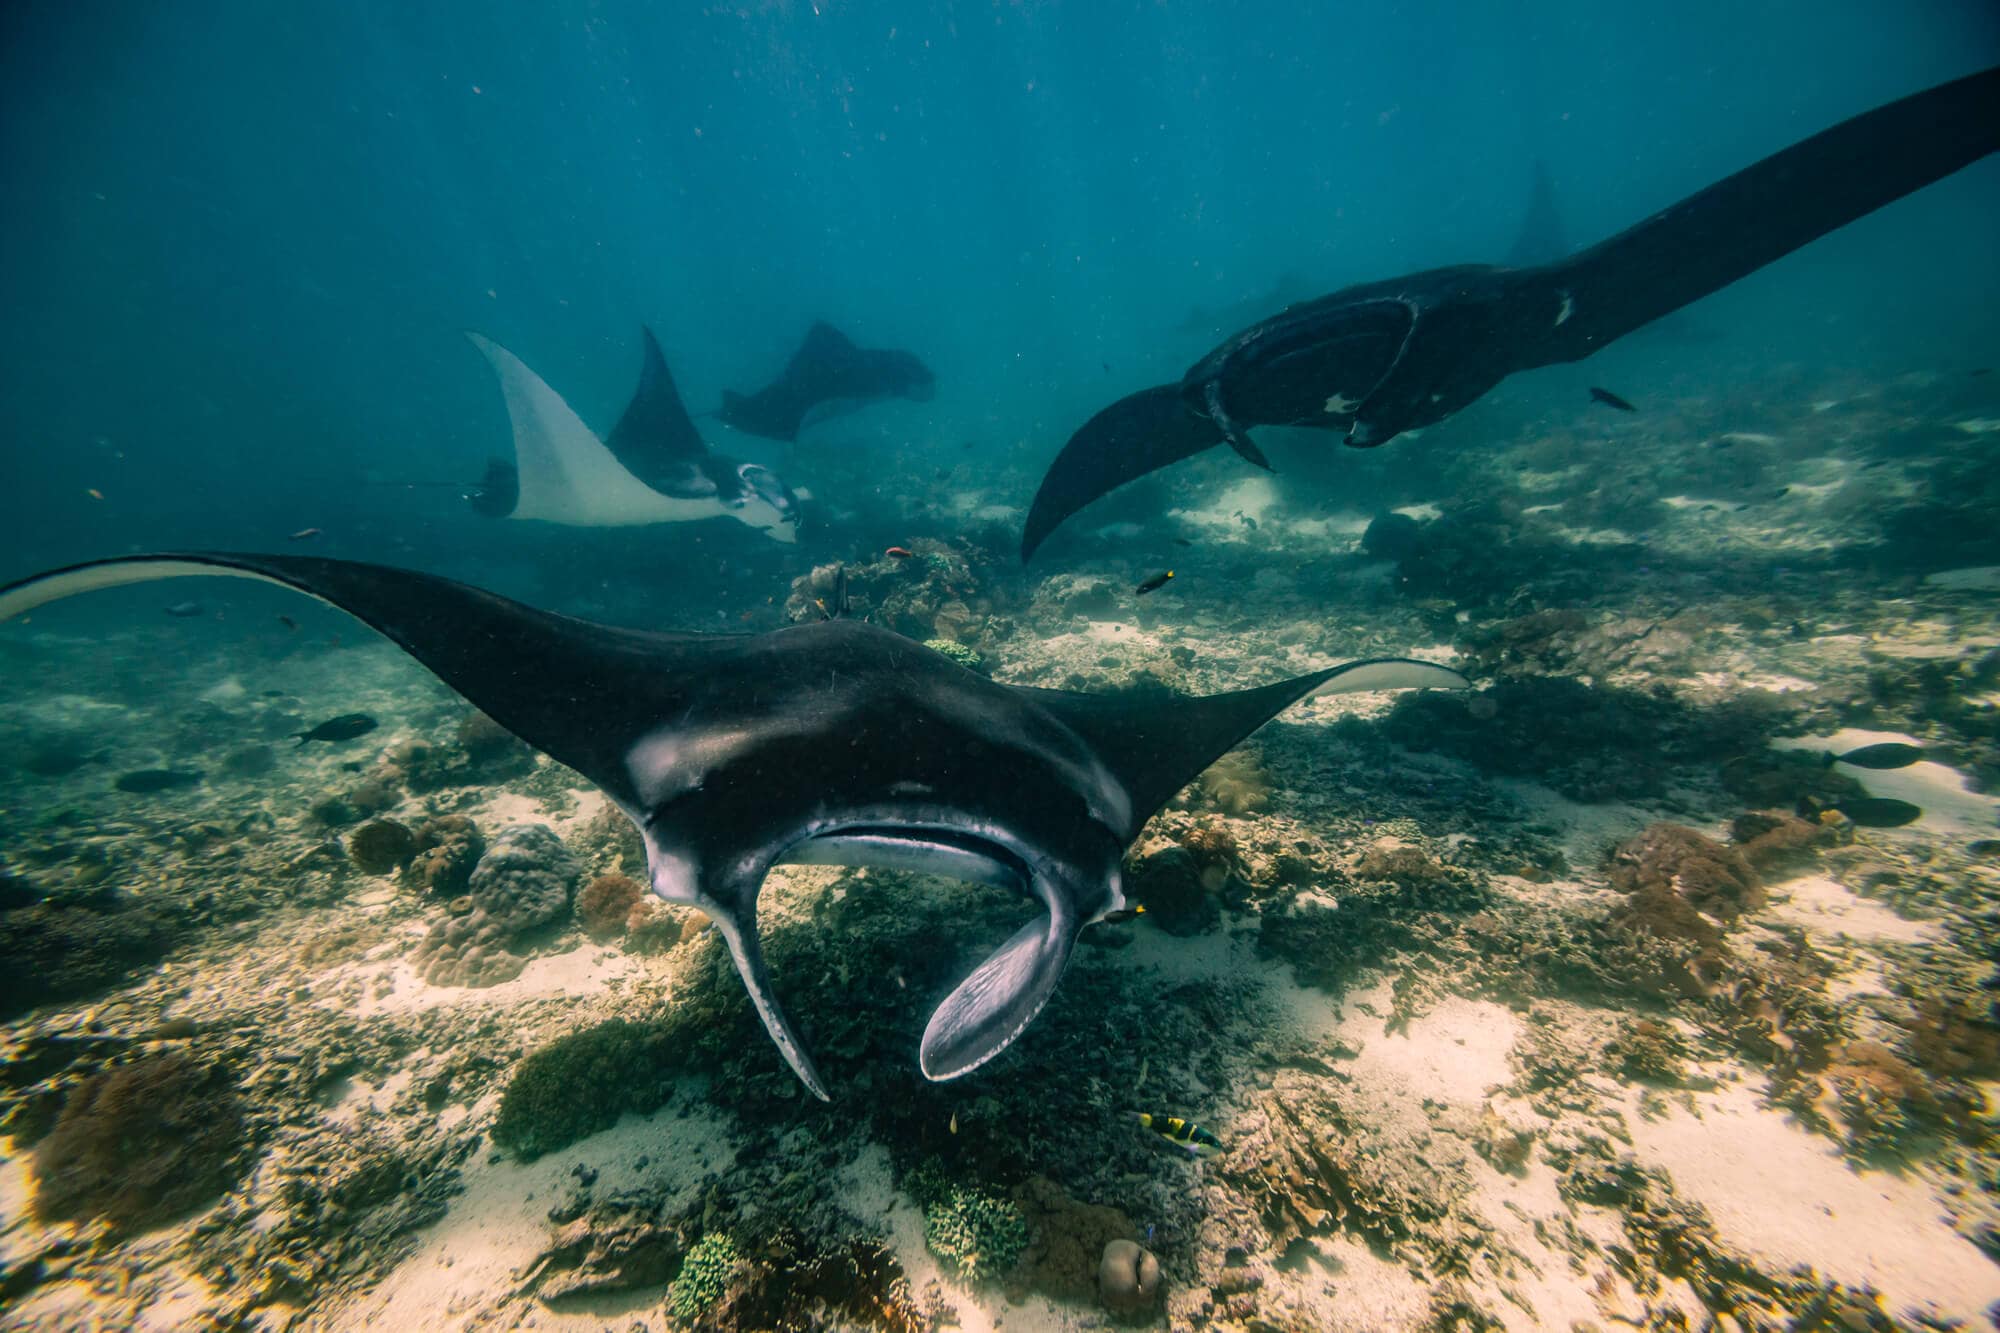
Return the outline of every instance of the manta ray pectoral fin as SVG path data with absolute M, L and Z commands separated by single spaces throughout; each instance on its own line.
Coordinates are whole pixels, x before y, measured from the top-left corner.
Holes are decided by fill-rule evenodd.
M 1020 929 L 946 998 L 931 1015 L 921 1042 L 920 1067 L 927 1078 L 940 1082 L 968 1074 L 1007 1049 L 1047 1003 L 1069 962 L 1079 926 L 1068 912 L 1057 909 L 1043 914 Z
M 1022 556 L 1024 563 L 1065 519 L 1117 488 L 1216 445 L 1225 437 L 1216 423 L 1192 411 L 1182 396 L 1180 384 L 1158 385 L 1127 396 L 1096 414 L 1068 440 L 1044 477 L 1030 507 L 1022 538 Z
M 757 938 L 754 908 L 745 916 L 705 901 L 702 908 L 709 913 L 726 943 L 747 992 L 775 1046 L 806 1087 L 823 1102 L 831 1100 L 810 1057 L 777 1000 Z
M 1207 416 L 1221 432 L 1223 440 L 1245 460 L 1268 471 L 1276 471 L 1261 450 L 1236 423 L 1229 414 L 1222 398 L 1222 390 L 1219 378 L 1210 378 L 1203 387 L 1203 401 Z

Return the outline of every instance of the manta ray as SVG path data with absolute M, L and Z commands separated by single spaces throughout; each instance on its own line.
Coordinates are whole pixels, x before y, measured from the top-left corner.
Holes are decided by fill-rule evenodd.
M 1372 447 L 1458 412 L 1515 372 L 1586 358 L 1606 345 L 2000 148 L 2000 67 L 1913 95 L 1850 119 L 1758 162 L 1590 248 L 1546 262 L 1515 266 L 1459 265 L 1361 284 L 1297 304 L 1221 342 L 1174 383 L 1144 389 L 1103 409 L 1072 436 L 1049 468 L 1031 505 L 1021 545 L 1024 562 L 1067 517 L 1119 486 L 1224 442 L 1259 468 L 1271 465 L 1247 432 L 1259 425 L 1282 425 L 1336 432 L 1352 447 Z
M 486 515 L 592 527 L 645 525 L 730 517 L 785 543 L 797 541 L 799 496 L 771 469 L 711 452 L 686 411 L 655 336 L 644 327 L 644 359 L 638 389 L 608 437 L 601 441 L 555 391 L 507 349 L 478 333 L 467 334 L 498 375 L 513 432 L 516 464 L 491 463 L 473 506 Z
M 806 425 L 877 399 L 895 396 L 927 402 L 936 387 L 932 373 L 914 354 L 899 349 L 862 349 L 828 323 L 815 322 L 777 380 L 751 393 L 725 392 L 717 416 L 728 425 L 753 434 L 792 443 Z
M 933 1081 L 961 1077 L 1006 1050 L 1045 1005 L 1066 967 L 1081 929 L 1124 907 L 1120 858 L 1147 820 L 1181 787 L 1283 708 L 1316 693 L 1468 684 L 1453 670 L 1413 659 L 1362 660 L 1222 696 L 1137 699 L 998 684 L 884 628 L 841 618 L 754 635 L 642 632 L 550 614 L 463 583 L 423 573 L 335 559 L 197 552 L 120 557 L 67 567 L 0 587 L 0 621 L 86 590 L 196 574 L 250 577 L 299 590 L 346 611 L 378 630 L 511 732 L 597 783 L 641 831 L 653 893 L 711 917 L 775 1046 L 814 1095 L 828 1097 L 804 1044 L 776 1000 L 758 942 L 756 904 L 766 873 L 778 862 L 893 867 L 1015 889 L 1036 905 L 1035 916 L 943 999 L 930 1018 L 918 1052 L 921 1071 Z

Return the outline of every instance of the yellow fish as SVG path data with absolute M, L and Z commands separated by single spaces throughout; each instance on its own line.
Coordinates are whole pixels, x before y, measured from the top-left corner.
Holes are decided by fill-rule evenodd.
M 1209 1131 L 1189 1121 L 1176 1117 L 1156 1116 L 1142 1112 L 1136 1114 L 1139 1123 L 1194 1157 L 1211 1157 L 1219 1154 L 1224 1150 L 1221 1141 Z

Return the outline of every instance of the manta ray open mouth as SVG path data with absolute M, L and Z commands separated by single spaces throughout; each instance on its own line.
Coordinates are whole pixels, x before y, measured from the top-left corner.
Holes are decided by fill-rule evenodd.
M 1032 872 L 1017 854 L 990 837 L 945 826 L 890 825 L 876 823 L 847 826 L 807 838 L 778 859 L 781 864 L 861 866 L 932 875 L 1028 893 Z

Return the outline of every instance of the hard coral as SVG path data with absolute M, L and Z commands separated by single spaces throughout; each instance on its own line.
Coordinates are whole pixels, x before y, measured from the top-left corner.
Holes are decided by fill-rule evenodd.
M 362 826 L 349 836 L 347 846 L 349 856 L 363 872 L 372 875 L 387 875 L 407 864 L 417 851 L 416 836 L 404 824 L 391 820 L 376 820 Z
M 982 655 L 975 650 L 951 639 L 938 638 L 925 641 L 923 646 L 947 658 L 956 664 L 969 670 L 978 670 L 984 661 Z
M 570 889 L 576 877 L 575 861 L 556 835 L 543 825 L 529 825 L 511 830 L 496 840 L 480 860 L 469 881 L 470 913 L 437 921 L 413 957 L 423 977 L 434 984 L 485 986 L 511 979 L 525 967 L 525 959 L 509 951 L 524 933 L 562 920 L 570 908 Z
M 496 1145 L 528 1161 L 613 1125 L 625 1112 L 643 1113 L 657 1108 L 663 1100 L 674 1062 L 670 1032 L 621 1020 L 611 1020 L 561 1038 L 529 1054 L 514 1068 L 490 1135 Z
M 925 1240 L 930 1251 L 967 1279 L 977 1282 L 1011 1269 L 1028 1243 L 1026 1220 L 1015 1205 L 976 1188 L 954 1186 L 945 1198 L 926 1209 Z
M 668 1305 L 670 1313 L 680 1323 L 692 1323 L 717 1305 L 726 1293 L 743 1256 L 727 1232 L 709 1232 L 689 1249 L 678 1276 L 672 1282 Z
M 463 892 L 485 849 L 484 839 L 474 822 L 465 815 L 446 815 L 422 822 L 413 830 L 417 849 L 407 868 L 408 879 L 422 890 L 442 898 L 451 898 Z
M 576 914 L 585 931 L 594 939 L 609 939 L 625 933 L 634 907 L 640 902 L 644 890 L 637 881 L 623 874 L 612 873 L 598 876 L 589 882 L 576 896 Z
M 1268 805 L 1273 786 L 1272 780 L 1252 749 L 1240 748 L 1224 756 L 1202 774 L 1198 781 L 1205 796 L 1219 810 L 1236 818 L 1260 812 Z
M 99 1072 L 72 1090 L 53 1131 L 36 1147 L 33 1210 L 40 1220 L 104 1218 L 121 1230 L 135 1230 L 168 1220 L 214 1198 L 235 1180 L 244 1143 L 244 1112 L 233 1085 L 222 1071 L 178 1050 Z
M 1670 891 L 1706 916 L 1725 923 L 1764 905 L 1765 895 L 1755 872 L 1741 853 L 1683 826 L 1657 822 L 1612 850 L 1609 869 L 1612 886 L 1626 893 Z

